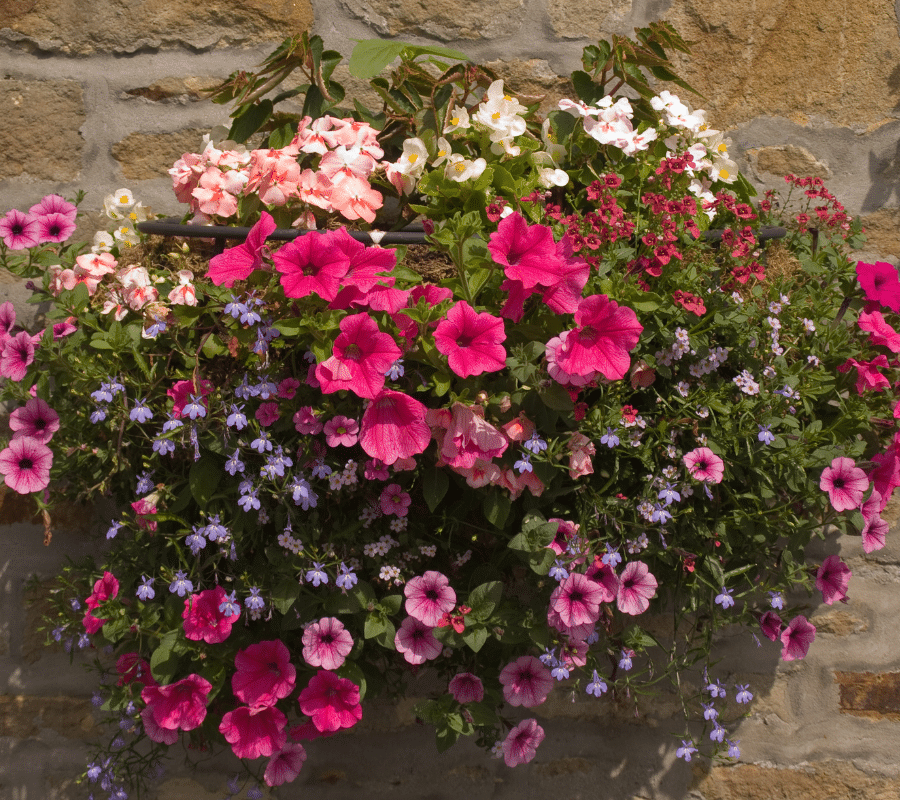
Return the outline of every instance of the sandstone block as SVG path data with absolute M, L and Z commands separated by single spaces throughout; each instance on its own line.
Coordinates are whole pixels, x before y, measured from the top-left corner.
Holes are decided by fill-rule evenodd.
M 831 177 L 831 171 L 828 166 L 820 161 L 808 150 L 802 146 L 786 145 L 782 146 L 760 148 L 748 151 L 747 155 L 750 156 L 758 171 L 781 176 L 792 174 L 800 176 L 815 176 L 823 178 Z
M 192 102 L 204 99 L 207 93 L 222 83 L 222 77 L 206 76 L 173 77 L 169 76 L 153 82 L 147 86 L 135 87 L 124 92 L 125 98 L 142 98 L 154 102 L 172 102 L 183 103 Z
M 81 698 L 16 695 L 0 695 L 0 736 L 21 739 L 37 737 L 41 731 L 49 729 L 60 735 L 71 739 L 86 740 L 96 736 L 99 732 L 92 715 L 90 701 Z
M 70 181 L 77 178 L 81 169 L 84 144 L 80 129 L 86 119 L 81 85 L 73 81 L 2 79 L 0 84 L 0 174 L 5 179 L 18 177 L 59 181 Z
M 605 35 L 622 27 L 622 23 L 630 13 L 632 5 L 631 0 L 548 0 L 547 7 L 551 25 L 554 33 L 559 37 L 565 39 L 586 39 L 595 41 L 605 37 Z
M 900 209 L 892 208 L 886 208 L 861 217 L 867 238 L 866 251 L 881 253 L 884 260 L 895 260 L 900 252 Z
M 342 4 L 350 14 L 368 24 L 382 36 L 416 35 L 447 41 L 462 39 L 476 40 L 480 39 L 489 40 L 511 36 L 520 30 L 525 16 L 522 11 L 524 5 L 523 0 L 498 0 L 494 3 L 487 4 L 474 0 L 451 0 L 438 4 L 429 3 L 425 0 L 342 0 Z
M 872 719 L 887 719 L 900 722 L 900 672 L 888 672 L 880 673 L 864 672 L 860 673 L 835 671 L 834 681 L 839 685 L 840 695 L 840 712 Z
M 81 0 L 33 0 L 26 2 L 0 2 L 0 39 L 32 48 L 58 51 L 69 55 L 84 56 L 96 53 L 131 53 L 150 48 L 183 48 L 208 49 L 224 46 L 247 46 L 263 42 L 276 42 L 295 32 L 300 32 L 312 26 L 313 12 L 310 0 L 212 0 L 206 3 L 196 3 L 191 0 L 145 0 L 139 4 L 126 0 L 95 0 L 87 4 Z
M 198 152 L 202 137 L 209 130 L 195 129 L 187 129 L 168 133 L 132 133 L 112 146 L 112 155 L 121 165 L 123 177 L 128 180 L 147 180 L 167 176 L 167 172 L 178 159 L 186 152 Z
M 869 630 L 868 622 L 857 615 L 846 611 L 838 610 L 828 610 L 814 615 L 810 621 L 816 626 L 817 634 L 830 634 L 841 637 L 864 632 Z

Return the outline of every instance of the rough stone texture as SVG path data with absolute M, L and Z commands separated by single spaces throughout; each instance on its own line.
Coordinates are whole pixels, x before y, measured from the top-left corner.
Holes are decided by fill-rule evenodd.
M 631 11 L 632 0 L 547 0 L 547 8 L 553 33 L 563 39 L 596 40 L 606 37 L 610 31 L 618 30 Z
M 0 77 L 0 174 L 5 178 L 13 177 L 67 181 L 76 179 L 80 173 L 84 143 L 79 129 L 86 119 L 81 85 L 73 81 L 43 80 L 22 80 Z
M 529 104 L 541 98 L 540 111 L 543 115 L 557 108 L 559 99 L 573 96 L 574 91 L 568 78 L 561 77 L 553 71 L 547 61 L 540 59 L 532 59 L 526 60 L 515 59 L 507 61 L 490 61 L 485 63 L 486 67 L 496 72 L 498 76 L 504 78 L 504 86 L 508 86 L 522 103 Z
M 80 0 L 0 0 L 0 39 L 28 50 L 51 50 L 74 56 L 85 56 L 97 53 L 134 53 L 145 49 L 184 47 L 198 49 L 251 44 L 263 41 L 279 41 L 292 32 L 301 32 L 313 23 L 313 11 L 309 0 L 213 0 L 207 3 L 197 3 L 192 0 L 145 0 L 139 4 L 126 0 L 94 0 L 88 4 Z
M 824 179 L 830 177 L 831 172 L 827 165 L 821 162 L 805 147 L 790 145 L 785 146 L 760 148 L 748 151 L 747 155 L 755 159 L 755 166 L 759 171 L 781 176 L 792 174 L 807 176 L 817 176 Z
M 864 130 L 897 116 L 898 89 L 895 74 L 900 52 L 894 4 L 879 0 L 863 0 L 849 5 L 842 0 L 764 0 L 752 4 L 738 0 L 674 0 L 665 16 L 686 40 L 696 42 L 689 61 L 681 57 L 680 74 L 704 96 L 715 127 L 732 127 L 759 116 L 783 116 L 801 125 L 827 123 Z
M 867 238 L 866 250 L 872 250 L 884 254 L 882 258 L 896 262 L 900 256 L 900 209 L 890 208 L 881 210 L 861 217 Z
M 448 0 L 439 4 L 435 4 L 422 0 L 342 0 L 342 4 L 349 13 L 371 26 L 378 34 L 385 36 L 416 35 L 446 41 L 461 39 L 473 40 L 506 38 L 515 34 L 522 26 L 524 19 L 523 0 L 498 0 L 494 3 L 486 4 L 476 0 Z
M 67 738 L 83 740 L 96 736 L 99 732 L 92 715 L 90 701 L 63 696 L 57 697 L 0 695 L 0 737 L 14 737 L 18 739 L 38 737 L 44 731 L 49 730 Z
M 207 98 L 207 93 L 222 83 L 222 77 L 206 76 L 199 76 L 178 77 L 170 76 L 152 82 L 148 85 L 127 89 L 124 93 L 125 98 L 140 98 L 153 102 L 174 102 L 181 103 L 194 102 Z
M 895 672 L 879 673 L 865 672 L 861 673 L 843 672 L 835 672 L 835 682 L 840 686 L 840 712 L 873 719 L 886 719 L 900 722 L 900 673 Z
M 846 611 L 835 610 L 817 614 L 809 620 L 816 626 L 817 635 L 830 634 L 837 636 L 847 636 L 853 634 L 868 631 L 868 622 L 856 615 Z
M 867 773 L 848 763 L 835 761 L 806 764 L 792 768 L 778 768 L 754 765 L 739 765 L 732 767 L 717 767 L 705 776 L 698 771 L 695 789 L 704 800 L 825 800 L 896 800 L 900 795 L 900 782 L 897 778 Z
M 188 129 L 169 133 L 155 134 L 139 133 L 132 133 L 112 146 L 111 154 L 120 164 L 123 177 L 130 181 L 167 177 L 167 173 L 174 163 L 186 152 L 197 152 L 200 146 L 202 137 L 209 130 L 199 129 Z

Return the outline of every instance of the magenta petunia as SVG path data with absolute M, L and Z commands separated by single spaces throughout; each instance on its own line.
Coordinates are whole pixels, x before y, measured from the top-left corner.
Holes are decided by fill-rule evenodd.
M 283 748 L 287 740 L 287 719 L 283 712 L 273 706 L 251 707 L 242 706 L 225 714 L 219 726 L 219 730 L 231 746 L 236 757 L 250 759 L 272 756 Z
M 766 611 L 759 620 L 761 629 L 764 635 L 772 641 L 776 641 L 779 637 L 783 627 L 783 623 L 779 615 L 772 611 Z
M 521 214 L 514 212 L 505 218 L 498 224 L 497 231 L 490 235 L 487 247 L 494 261 L 503 266 L 508 278 L 518 281 L 531 289 L 545 279 L 547 263 L 555 262 L 558 258 L 557 247 L 550 228 L 543 225 L 529 225 Z
M 824 602 L 830 605 L 837 601 L 845 602 L 851 571 L 838 555 L 830 555 L 823 562 L 817 572 L 816 581 L 816 586 L 822 593 Z
M 307 664 L 314 667 L 320 667 L 327 670 L 336 670 L 341 666 L 352 649 L 354 643 L 351 635 L 336 617 L 325 617 L 307 626 L 303 633 L 302 640 L 303 645 L 302 654 Z
M 401 653 L 409 664 L 417 665 L 436 658 L 441 654 L 443 646 L 435 637 L 431 626 L 409 615 L 403 622 L 396 632 L 394 641 L 397 651 Z
M 432 627 L 437 626 L 444 614 L 452 611 L 456 604 L 456 594 L 454 590 L 449 584 L 449 578 L 437 571 L 428 571 L 407 581 L 404 587 L 404 594 L 406 598 L 405 609 L 407 613 L 427 626 Z
M 281 248 L 274 254 L 273 259 L 276 269 L 282 274 L 280 279 L 286 296 L 292 298 L 300 298 L 315 294 L 329 302 L 335 299 L 341 286 L 341 282 L 350 270 L 350 259 L 340 245 L 338 233 L 333 232 L 311 232 L 299 237 Z
M 881 311 L 874 311 L 870 313 L 861 312 L 858 319 L 859 329 L 870 333 L 869 341 L 874 345 L 888 347 L 893 353 L 900 353 L 900 335 L 885 319 Z
M 383 248 L 375 246 L 366 246 L 349 235 L 344 227 L 332 232 L 330 240 L 334 246 L 343 251 L 349 261 L 349 267 L 341 282 L 342 287 L 355 287 L 363 293 L 368 293 L 379 281 L 387 281 L 393 284 L 393 279 L 383 273 L 390 273 L 396 265 L 396 251 L 391 248 Z
M 232 691 L 238 700 L 250 706 L 274 705 L 278 700 L 288 696 L 295 688 L 296 669 L 290 662 L 290 652 L 281 640 L 266 640 L 251 645 L 237 653 L 235 657 L 236 671 L 232 677 Z
M 797 615 L 780 635 L 783 646 L 781 657 L 786 661 L 802 659 L 806 656 L 811 645 L 815 638 L 816 628 L 802 615 Z
M 864 471 L 856 466 L 855 462 L 852 458 L 844 457 L 838 457 L 832 460 L 831 465 L 823 470 L 819 483 L 820 489 L 828 492 L 831 504 L 836 511 L 845 511 L 857 508 L 862 504 L 864 495 L 869 486 L 869 481 Z
M 632 561 L 626 565 L 619 579 L 619 585 L 617 599 L 617 607 L 621 612 L 631 615 L 638 615 L 646 611 L 649 606 L 649 601 L 655 596 L 658 583 L 655 577 L 650 573 L 647 565 L 640 561 Z
M 0 221 L 0 235 L 8 249 L 17 250 L 27 249 L 36 246 L 39 242 L 39 227 L 37 215 L 31 214 L 25 214 L 13 208 Z
M 206 717 L 208 696 L 213 684 L 197 674 L 192 674 L 175 683 L 164 686 L 148 686 L 141 691 L 141 698 L 147 705 L 154 721 L 159 727 L 169 730 L 193 730 L 200 726 Z
M 155 742 L 171 745 L 178 741 L 179 737 L 179 733 L 177 729 L 169 729 L 163 728 L 156 723 L 153 714 L 153 710 L 150 706 L 146 706 L 140 713 L 144 731 L 151 740 Z
M 298 702 L 302 713 L 310 717 L 317 730 L 321 732 L 331 732 L 354 726 L 362 717 L 359 687 L 348 679 L 341 678 L 331 671 L 319 670 L 299 696 Z
M 239 612 L 228 616 L 218 609 L 227 599 L 226 591 L 220 586 L 194 594 L 185 599 L 182 615 L 184 632 L 187 639 L 214 644 L 223 642 L 230 636 L 233 624 L 239 617 Z
M 369 404 L 362 416 L 359 440 L 362 449 L 371 457 L 389 466 L 401 459 L 407 459 L 425 451 L 431 441 L 431 431 L 425 421 L 426 407 L 416 399 L 402 392 L 383 390 Z
M 392 336 L 380 331 L 374 319 L 366 313 L 345 316 L 340 323 L 340 332 L 333 345 L 333 356 L 316 366 L 316 376 L 324 393 L 329 393 L 348 388 L 360 397 L 372 399 L 384 388 L 385 374 L 402 354 Z
M 572 572 L 554 589 L 550 599 L 550 605 L 553 610 L 558 613 L 562 622 L 568 627 L 572 627 L 595 623 L 599 617 L 601 603 L 605 593 L 599 585 L 583 574 Z
M 0 474 L 4 475 L 5 482 L 8 487 L 21 494 L 27 494 L 44 489 L 49 484 L 51 467 L 53 460 L 52 451 L 43 443 L 27 436 L 11 439 L 8 447 L 0 452 Z
M 870 264 L 863 262 L 857 262 L 856 270 L 858 278 L 868 300 L 878 302 L 896 312 L 900 311 L 900 278 L 896 267 L 888 262 L 877 262 Z
M 549 670 L 536 658 L 532 656 L 523 656 L 506 665 L 500 673 L 499 680 L 503 687 L 504 697 L 509 704 L 515 706 L 533 707 L 542 704 L 546 699 L 553 686 L 553 679 Z
M 448 689 L 449 693 L 453 696 L 456 701 L 462 704 L 482 701 L 484 697 L 484 690 L 482 682 L 477 676 L 471 673 L 459 673 L 449 681 Z
M 60 214 L 75 223 L 77 216 L 77 207 L 73 204 L 65 200 L 62 196 L 55 194 L 50 194 L 45 196 L 36 204 L 29 209 L 29 213 L 38 217 L 50 214 Z
M 251 229 L 244 243 L 228 249 L 211 259 L 207 276 L 214 284 L 231 288 L 236 281 L 245 280 L 256 270 L 262 267 L 263 262 L 262 258 L 266 239 L 276 229 L 277 225 L 271 215 L 263 211 L 258 221 Z
M 10 414 L 9 425 L 14 432 L 13 439 L 29 437 L 44 444 L 48 443 L 60 426 L 58 414 L 44 401 L 39 398 L 31 398 L 26 403 L 24 407 L 17 409 Z
M 76 223 L 65 215 L 58 213 L 53 212 L 37 217 L 39 243 L 57 243 L 66 241 L 76 229 Z
M 466 301 L 460 301 L 449 309 L 444 319 L 439 322 L 434 332 L 434 340 L 437 350 L 448 358 L 448 363 L 453 372 L 463 378 L 501 370 L 506 366 L 507 353 L 502 344 L 506 337 L 503 320 L 486 312 L 478 314 Z
M 693 450 L 683 456 L 683 461 L 692 477 L 696 480 L 709 483 L 720 483 L 724 476 L 724 461 L 707 447 L 700 447 Z
M 504 760 L 508 767 L 513 767 L 519 764 L 527 763 L 534 759 L 536 753 L 536 749 L 544 739 L 545 735 L 544 729 L 533 718 L 522 721 L 510 730 L 502 745 Z
M 21 381 L 26 375 L 28 366 L 34 361 L 35 349 L 35 344 L 31 336 L 26 332 L 22 331 L 14 336 L 9 337 L 3 342 L 2 351 L 0 351 L 0 377 L 4 377 L 17 382 Z
M 304 747 L 298 742 L 287 742 L 280 751 L 274 754 L 268 763 L 264 772 L 264 780 L 267 786 L 277 786 L 294 781 L 302 768 L 307 756 Z

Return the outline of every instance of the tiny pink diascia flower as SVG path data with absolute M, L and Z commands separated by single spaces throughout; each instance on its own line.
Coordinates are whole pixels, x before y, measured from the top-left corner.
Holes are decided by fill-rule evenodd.
M 240 707 L 225 714 L 219 726 L 219 730 L 232 747 L 234 754 L 239 758 L 249 758 L 268 757 L 281 750 L 287 739 L 286 727 L 287 719 L 283 712 L 272 706 L 254 707 Z
M 646 611 L 649 606 L 649 600 L 655 596 L 658 583 L 646 564 L 640 561 L 632 561 L 627 564 L 620 577 L 617 599 L 617 607 L 624 613 L 631 615 L 638 615 Z
M 402 354 L 391 335 L 380 331 L 374 319 L 365 313 L 346 316 L 341 320 L 340 327 L 341 332 L 334 341 L 333 355 L 316 367 L 316 375 L 324 393 L 329 393 L 348 388 L 360 397 L 372 399 L 384 388 L 385 374 Z
M 449 586 L 449 581 L 447 577 L 438 571 L 426 571 L 423 575 L 415 577 L 409 580 L 404 587 L 404 595 L 406 596 L 405 609 L 407 613 L 427 626 L 432 627 L 437 626 L 444 614 L 452 611 L 456 604 L 456 594 L 453 588 Z
M 453 372 L 463 378 L 501 370 L 506 366 L 506 351 L 502 344 L 506 337 L 503 320 L 486 312 L 478 314 L 466 301 L 460 301 L 449 309 L 444 319 L 439 322 L 434 332 L 434 338 L 436 349 L 448 358 L 448 363 Z
M 401 518 L 407 516 L 409 507 L 411 504 L 411 499 L 409 494 L 403 491 L 399 484 L 392 483 L 385 487 L 382 492 L 379 499 L 379 503 L 382 513 L 386 515 L 394 515 Z
M 230 636 L 233 624 L 239 617 L 239 613 L 227 616 L 219 610 L 219 606 L 226 601 L 227 597 L 226 593 L 220 585 L 212 589 L 206 590 L 185 599 L 182 616 L 184 620 L 183 626 L 186 638 L 197 641 L 202 640 L 209 644 L 222 643 Z
M 553 611 L 559 614 L 561 621 L 568 627 L 572 627 L 595 623 L 599 617 L 600 605 L 605 594 L 599 585 L 581 573 L 571 572 L 554 590 L 550 599 L 550 605 Z
M 828 492 L 831 504 L 836 511 L 845 511 L 855 509 L 861 505 L 865 493 L 869 486 L 869 482 L 864 471 L 856 466 L 855 462 L 852 458 L 838 457 L 832 461 L 830 466 L 825 468 L 821 476 L 819 485 L 822 490 Z
M 13 439 L 29 437 L 44 444 L 48 443 L 60 426 L 58 414 L 44 401 L 39 398 L 32 398 L 26 402 L 24 407 L 17 409 L 11 413 L 9 421 L 10 428 L 14 431 Z
M 311 679 L 307 687 L 301 691 L 298 701 L 302 713 L 310 717 L 316 729 L 321 732 L 332 732 L 355 725 L 362 717 L 359 687 L 348 679 L 341 678 L 334 673 L 320 669 L 317 674 Z
M 8 447 L 0 452 L 0 474 L 4 475 L 5 484 L 19 494 L 28 494 L 43 489 L 49 484 L 51 467 L 53 460 L 52 451 L 42 442 L 27 436 L 11 439 Z
M 517 765 L 530 762 L 536 755 L 536 749 L 544 739 L 545 735 L 544 729 L 539 725 L 535 719 L 531 718 L 521 722 L 511 730 L 502 744 L 505 763 L 509 768 Z
M 786 661 L 801 659 L 805 657 L 815 637 L 816 629 L 803 615 L 797 615 L 780 635 L 783 646 L 781 657 Z
M 816 578 L 816 586 L 822 593 L 824 602 L 830 606 L 836 601 L 845 602 L 851 571 L 838 555 L 830 555 L 824 560 L 819 569 Z
M 278 700 L 288 696 L 295 689 L 296 669 L 290 662 L 290 652 L 281 640 L 267 640 L 253 644 L 238 652 L 235 658 L 236 671 L 232 678 L 232 690 L 236 698 L 249 706 L 274 705 Z
M 347 447 L 351 447 L 358 442 L 359 425 L 356 420 L 351 419 L 342 415 L 337 415 L 324 424 L 324 431 L 328 447 L 336 447 L 340 445 Z
M 480 702 L 484 697 L 484 690 L 482 682 L 477 676 L 471 673 L 459 673 L 451 679 L 448 686 L 448 690 L 452 695 L 456 701 L 463 704 L 473 702 Z
M 499 680 L 503 687 L 504 697 L 509 704 L 515 706 L 533 707 L 539 705 L 545 701 L 553 685 L 553 679 L 548 669 L 536 658 L 532 656 L 523 656 L 504 667 L 499 676 Z
M 262 403 L 255 413 L 255 418 L 259 421 L 261 426 L 266 427 L 270 426 L 279 419 L 279 411 L 277 402 Z
M 164 686 L 148 686 L 141 691 L 141 698 L 148 707 L 153 720 L 159 727 L 169 730 L 193 730 L 200 726 L 206 717 L 208 695 L 212 688 L 211 683 L 197 674 L 192 674 L 177 682 Z
M 433 636 L 432 627 L 409 615 L 403 622 L 395 635 L 395 648 L 403 655 L 405 660 L 410 664 L 417 665 L 436 658 L 441 654 L 443 648 L 440 642 Z
M 307 756 L 304 748 L 299 742 L 287 742 L 278 753 L 274 754 L 267 765 L 264 774 L 264 780 L 267 786 L 277 786 L 294 781 L 301 770 Z
M 692 477 L 697 480 L 709 483 L 720 483 L 724 475 L 724 461 L 709 448 L 701 447 L 693 450 L 683 456 L 684 463 Z
M 336 670 L 342 665 L 353 647 L 353 640 L 350 634 L 339 620 L 333 617 L 325 617 L 305 628 L 302 638 L 303 646 L 302 655 L 307 664 L 314 667 L 320 667 L 327 670 Z

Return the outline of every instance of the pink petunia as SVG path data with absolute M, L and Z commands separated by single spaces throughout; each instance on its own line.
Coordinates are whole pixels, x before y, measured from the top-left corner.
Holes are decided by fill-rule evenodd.
M 467 673 L 459 673 L 451 679 L 448 686 L 448 690 L 457 702 L 462 704 L 482 701 L 484 697 L 484 690 L 482 682 L 475 674 Z
M 878 368 L 888 366 L 886 355 L 882 354 L 870 361 L 862 362 L 852 358 L 848 359 L 845 363 L 837 367 L 837 371 L 841 373 L 849 372 L 850 368 L 856 368 L 857 376 L 855 387 L 859 395 L 869 390 L 879 392 L 889 388 L 891 384 L 887 377 L 880 372 Z
M 402 392 L 383 390 L 372 401 L 363 413 L 359 442 L 366 454 L 390 466 L 401 459 L 408 459 L 425 451 L 430 442 L 431 432 L 425 421 L 426 408 L 421 402 Z
M 231 288 L 235 282 L 245 280 L 256 270 L 261 268 L 263 263 L 262 256 L 265 250 L 265 240 L 278 228 L 272 216 L 263 210 L 259 220 L 252 227 L 244 243 L 228 249 L 211 259 L 207 276 L 215 285 Z
M 174 403 L 172 413 L 176 419 L 181 418 L 184 407 L 190 402 L 191 396 L 200 396 L 203 406 L 208 408 L 208 402 L 205 397 L 212 392 L 214 387 L 211 381 L 202 378 L 197 385 L 193 380 L 183 380 L 175 382 L 166 392 L 167 396 L 172 399 Z M 199 393 L 196 386 L 199 385 Z
M 683 456 L 683 461 L 692 477 L 696 480 L 709 483 L 720 483 L 724 475 L 724 461 L 710 449 L 702 446 L 693 450 Z
M 44 489 L 50 482 L 50 470 L 53 460 L 53 453 L 44 443 L 26 436 L 11 439 L 8 447 L 0 452 L 0 474 L 4 475 L 5 484 L 18 493 L 27 494 Z
M 250 759 L 273 756 L 287 743 L 287 717 L 274 706 L 249 707 L 243 706 L 225 714 L 219 726 L 219 731 L 231 746 L 236 757 Z
M 294 781 L 300 772 L 307 756 L 304 748 L 299 742 L 287 742 L 280 751 L 274 754 L 268 763 L 264 772 L 264 780 L 267 786 L 277 786 Z
M 354 643 L 351 635 L 337 618 L 331 617 L 325 617 L 305 628 L 302 638 L 303 646 L 302 653 L 307 664 L 314 667 L 320 667 L 327 670 L 336 670 L 341 666 L 352 649 Z
M 17 250 L 27 249 L 36 246 L 39 242 L 39 231 L 38 218 L 33 214 L 25 214 L 13 208 L 0 221 L 0 235 L 8 249 Z
M 869 481 L 864 471 L 856 466 L 853 459 L 845 457 L 837 457 L 823 470 L 819 483 L 820 489 L 828 492 L 830 501 L 834 509 L 839 512 L 855 509 L 862 503 L 863 497 L 869 486 Z
M 288 696 L 295 688 L 296 669 L 290 662 L 290 652 L 281 640 L 266 640 L 251 645 L 237 653 L 235 657 L 236 671 L 232 677 L 232 691 L 238 700 L 250 706 L 274 705 L 278 700 Z
M 384 388 L 385 374 L 402 354 L 391 335 L 380 331 L 376 322 L 367 314 L 355 314 L 342 318 L 340 325 L 341 332 L 334 341 L 333 356 L 316 366 L 316 376 L 324 393 L 329 393 L 348 388 L 360 397 L 372 399 Z
M 73 222 L 77 219 L 77 207 L 73 204 L 65 200 L 62 196 L 55 194 L 50 194 L 45 196 L 36 204 L 29 209 L 29 214 L 37 216 L 52 214 L 61 214 Z
M 558 260 L 557 249 L 550 227 L 542 225 L 529 225 L 521 214 L 514 212 L 506 217 L 498 224 L 497 231 L 490 235 L 487 247 L 494 261 L 504 267 L 508 278 L 518 281 L 524 286 L 532 288 L 545 278 L 547 264 Z
M 449 578 L 437 571 L 426 571 L 423 575 L 415 577 L 409 580 L 404 587 L 404 594 L 406 598 L 405 609 L 408 614 L 430 628 L 437 626 L 444 614 L 452 611 L 456 604 L 456 594 L 454 590 L 449 584 Z
M 302 713 L 310 717 L 317 730 L 321 732 L 331 732 L 354 726 L 362 717 L 359 687 L 348 679 L 341 678 L 334 673 L 324 670 L 319 670 L 299 696 L 298 702 Z
M 300 298 L 315 294 L 327 301 L 334 300 L 341 286 L 341 282 L 350 270 L 350 260 L 335 240 L 337 234 L 330 232 L 321 233 L 312 232 L 299 237 L 281 248 L 274 254 L 273 259 L 276 269 L 282 274 L 280 279 L 286 296 L 292 298 Z
M 324 431 L 327 445 L 332 448 L 339 446 L 351 447 L 357 443 L 359 436 L 359 425 L 356 420 L 351 419 L 342 415 L 337 415 L 324 424 Z
M 29 437 L 44 444 L 48 443 L 60 426 L 59 417 L 47 403 L 39 398 L 31 398 L 26 403 L 24 407 L 17 409 L 10 414 L 9 425 L 14 432 L 13 438 Z
M 881 311 L 874 311 L 870 313 L 864 312 L 860 313 L 858 323 L 860 329 L 870 333 L 870 342 L 877 346 L 885 346 L 895 353 L 900 353 L 900 335 L 885 319 Z
M 861 511 L 864 521 L 864 526 L 861 532 L 864 552 L 868 553 L 884 548 L 887 534 L 890 528 L 889 523 L 880 516 L 882 501 L 881 496 L 877 489 L 873 489 L 872 493 L 861 506 Z
M 532 656 L 522 656 L 504 667 L 499 676 L 499 680 L 503 687 L 504 698 L 511 705 L 515 706 L 534 707 L 543 703 L 546 699 L 553 686 L 553 679 L 548 669 L 536 658 Z
M 887 262 L 877 262 L 870 264 L 863 262 L 857 262 L 856 269 L 858 278 L 868 300 L 878 302 L 896 312 L 900 311 L 900 280 L 896 267 Z
M 137 682 L 145 686 L 152 686 L 159 685 L 152 675 L 149 662 L 137 652 L 123 654 L 117 659 L 116 670 L 120 677 L 116 686 L 122 686 Z
M 783 627 L 783 623 L 779 615 L 772 611 L 767 611 L 760 617 L 760 626 L 764 635 L 772 641 L 776 641 L 779 637 Z
M 316 416 L 311 406 L 303 406 L 294 415 L 292 419 L 296 430 L 300 433 L 306 435 L 313 435 L 322 432 L 323 428 L 323 424 Z
M 534 759 L 536 753 L 536 749 L 544 739 L 545 735 L 544 729 L 533 718 L 524 720 L 510 730 L 502 745 L 505 763 L 509 767 L 513 767 L 519 764 L 527 763 Z
M 402 487 L 398 484 L 392 483 L 384 488 L 379 498 L 379 505 L 383 514 L 390 516 L 394 515 L 401 518 L 407 516 L 411 500 L 410 495 L 402 490 Z
M 76 223 L 65 215 L 58 213 L 52 212 L 37 217 L 38 233 L 38 242 L 42 244 L 45 243 L 58 243 L 66 241 L 76 229 Z
M 622 612 L 631 615 L 638 615 L 646 611 L 649 606 L 649 601 L 655 596 L 658 583 L 646 564 L 640 561 L 632 561 L 627 564 L 619 578 L 620 582 L 617 597 L 617 607 Z
M 401 653 L 409 664 L 417 665 L 436 658 L 441 654 L 443 647 L 433 634 L 432 627 L 413 617 L 409 616 L 403 622 L 396 632 L 394 641 L 397 651 Z
M 452 414 L 449 425 L 440 442 L 439 455 L 446 463 L 455 468 L 471 468 L 478 459 L 489 461 L 505 452 L 509 442 L 502 432 L 486 421 L 481 414 L 483 409 L 455 402 L 452 408 Z
M 35 345 L 30 335 L 23 331 L 14 336 L 7 338 L 3 343 L 0 353 L 0 377 L 4 377 L 16 382 L 21 381 L 26 375 L 28 366 L 34 361 Z
M 558 613 L 563 623 L 568 627 L 595 623 L 599 617 L 600 607 L 604 593 L 599 585 L 584 575 L 572 571 L 554 590 L 550 599 L 551 608 Z
M 434 332 L 434 340 L 437 350 L 448 357 L 448 363 L 453 372 L 464 378 L 505 369 L 507 352 L 502 344 L 506 337 L 503 320 L 486 312 L 478 314 L 466 301 L 460 301 L 450 308 L 444 318 L 438 324 Z
M 178 741 L 179 737 L 179 733 L 177 729 L 167 729 L 158 725 L 155 720 L 152 707 L 146 706 L 140 713 L 144 731 L 151 740 L 155 742 L 171 745 Z
M 816 586 L 822 593 L 824 602 L 828 605 L 832 605 L 836 601 L 845 602 L 849 580 L 852 575 L 851 571 L 838 555 L 830 555 L 823 562 L 817 572 L 816 581 Z
M 194 730 L 202 724 L 206 716 L 208 695 L 212 688 L 212 684 L 198 674 L 192 674 L 175 683 L 164 686 L 148 686 L 141 691 L 141 698 L 148 707 L 153 720 L 159 727 L 169 730 Z
M 816 628 L 802 615 L 797 615 L 780 635 L 783 646 L 781 658 L 786 661 L 802 659 L 806 656 L 811 645 L 815 638 Z
M 233 624 L 239 617 L 239 613 L 227 615 L 220 611 L 220 607 L 227 599 L 226 591 L 220 586 L 216 587 L 185 598 L 182 616 L 184 620 L 183 627 L 187 639 L 214 644 L 223 642 L 230 636 Z

